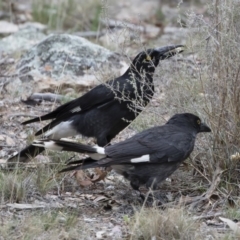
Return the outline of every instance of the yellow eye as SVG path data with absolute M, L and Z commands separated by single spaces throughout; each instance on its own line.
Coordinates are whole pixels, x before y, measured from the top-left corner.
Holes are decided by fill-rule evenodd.
M 150 61 L 151 61 L 151 58 L 148 54 L 145 60 Z
M 201 123 L 201 121 L 199 120 L 197 120 L 197 124 L 200 125 Z

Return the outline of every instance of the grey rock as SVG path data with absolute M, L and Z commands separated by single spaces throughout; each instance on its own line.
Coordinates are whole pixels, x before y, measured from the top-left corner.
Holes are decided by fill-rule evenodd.
M 113 61 L 118 62 L 116 58 L 112 52 L 83 38 L 71 35 L 65 34 L 53 34 L 48 37 L 32 48 L 27 51 L 21 58 L 17 67 L 19 75 L 24 75 L 33 73 L 37 71 L 37 72 L 41 74 L 46 75 L 54 79 L 58 79 L 69 75 L 73 78 L 76 78 L 85 74 L 85 72 L 91 69 L 95 69 L 95 70 L 107 61 Z M 34 73 L 33 76 L 34 79 Z
M 21 52 L 22 52 L 28 49 L 35 44 L 42 40 L 42 39 L 46 37 L 46 35 L 38 28 L 33 27 L 29 27 L 29 25 L 25 26 L 27 27 L 22 27 L 20 30 L 15 33 L 0 40 L 0 52 L 10 53 Z
M 66 218 L 64 217 L 59 217 L 58 220 L 59 223 L 66 223 Z
M 5 21 L 0 21 L 0 34 L 3 35 L 7 35 L 17 32 L 19 29 L 17 25 L 13 23 Z
M 66 34 L 52 34 L 30 49 L 23 54 L 16 67 L 21 83 L 21 89 L 26 89 L 29 93 L 29 86 L 32 90 L 30 92 L 37 91 L 41 92 L 46 91 L 55 91 L 61 84 L 61 89 L 69 88 L 74 88 L 75 90 L 79 90 L 99 84 L 99 82 L 108 80 L 106 74 L 110 68 L 112 74 L 111 76 L 120 71 L 123 65 L 116 54 L 105 48 L 95 44 L 83 38 L 77 36 Z M 105 75 L 101 80 L 101 74 Z

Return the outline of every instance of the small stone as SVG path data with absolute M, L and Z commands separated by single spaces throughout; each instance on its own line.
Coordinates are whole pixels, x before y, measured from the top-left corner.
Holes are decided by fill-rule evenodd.
M 16 144 L 15 143 L 13 139 L 7 136 L 6 137 L 6 141 L 7 145 L 11 146 Z
M 11 34 L 17 32 L 19 30 L 18 26 L 12 23 L 5 21 L 0 21 L 0 34 L 5 35 Z
M 66 218 L 62 217 L 59 217 L 58 219 L 59 223 L 65 223 L 66 222 Z
M 5 135 L 0 135 L 0 141 L 4 141 L 5 139 Z
M 107 236 L 106 235 L 105 231 L 99 231 L 97 232 L 96 233 L 96 238 L 98 239 L 102 239 Z

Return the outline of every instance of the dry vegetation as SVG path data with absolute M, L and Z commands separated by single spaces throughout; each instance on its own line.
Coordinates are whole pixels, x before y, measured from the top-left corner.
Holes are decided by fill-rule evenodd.
M 210 239 L 237 239 L 237 233 L 222 231 L 218 231 L 216 224 L 212 227 L 207 225 L 208 214 L 214 223 L 219 223 L 218 215 L 235 220 L 240 220 L 240 213 L 239 209 L 240 201 L 240 155 L 235 153 L 240 153 L 240 38 L 240 2 L 234 1 L 210 1 L 204 16 L 191 12 L 185 13 L 188 20 L 183 22 L 179 15 L 179 24 L 190 29 L 187 44 L 187 50 L 184 57 L 178 57 L 171 61 L 171 70 L 167 69 L 170 64 L 164 62 L 158 69 L 156 80 L 157 92 L 154 97 L 154 101 L 116 141 L 133 133 L 165 122 L 168 117 L 177 112 L 191 112 L 195 113 L 208 122 L 212 129 L 212 134 L 202 136 L 198 138 L 195 150 L 190 159 L 173 176 L 170 182 L 163 183 L 160 187 L 161 195 L 167 195 L 167 200 L 163 206 L 141 207 L 136 201 L 137 196 L 123 180 L 115 175 L 106 180 L 107 188 L 100 182 L 85 189 L 79 188 L 78 182 L 68 175 L 58 175 L 57 172 L 72 155 L 49 152 L 45 155 L 54 163 L 40 165 L 33 161 L 32 166 L 27 168 L 21 166 L 15 171 L 7 172 L 3 170 L 0 174 L 0 198 L 3 211 L 8 203 L 48 203 L 46 208 L 38 210 L 27 210 L 23 213 L 12 209 L 0 212 L 0 239 L 93 239 L 104 237 L 106 233 L 107 239 Z M 46 23 L 50 27 L 58 30 L 65 28 L 76 31 L 97 30 L 99 26 L 99 17 L 102 7 L 100 2 L 86 1 L 81 5 L 78 0 L 58 1 L 43 1 L 33 0 L 33 14 L 34 20 Z M 77 203 L 73 206 L 69 202 L 69 196 Z M 101 197 L 100 201 L 95 201 L 97 197 Z M 55 204 L 62 204 L 59 208 Z M 199 218 L 195 216 L 204 216 Z
M 149 209 L 143 208 L 135 214 L 130 223 L 132 231 L 132 239 L 204 239 L 208 233 L 200 229 L 200 225 L 197 221 L 193 221 L 185 211 L 183 208 L 171 208 L 163 210 L 158 209 L 153 207 Z M 198 231 L 195 230 L 198 229 Z
M 32 0 L 32 12 L 34 20 L 46 24 L 51 28 L 59 31 L 63 29 L 67 29 L 71 31 L 81 31 L 90 30 L 94 31 L 98 29 L 99 25 L 99 19 L 102 9 L 101 1 L 97 0 L 98 1 L 91 0 L 87 1 L 81 0 L 66 0 L 54 1 L 44 0 L 40 2 L 37 0 Z
M 178 76 L 173 74 L 173 78 L 166 90 L 166 99 L 171 107 L 171 112 L 178 112 L 187 111 L 196 112 L 199 116 L 204 116 L 211 126 L 213 133 L 208 139 L 204 139 L 195 152 L 195 156 L 192 162 L 195 166 L 199 174 L 212 184 L 216 184 L 215 189 L 218 195 L 227 199 L 229 196 L 238 198 L 239 190 L 239 161 L 239 157 L 232 157 L 239 151 L 240 139 L 240 128 L 239 124 L 240 118 L 239 106 L 240 101 L 239 58 L 239 25 L 240 16 L 238 10 L 240 6 L 236 1 L 218 2 L 210 6 L 208 11 L 209 17 L 208 21 L 200 16 L 190 12 L 188 26 L 192 28 L 187 45 L 190 52 L 197 52 L 197 54 L 192 60 L 194 69 L 188 69 L 187 65 L 183 65 L 178 71 Z

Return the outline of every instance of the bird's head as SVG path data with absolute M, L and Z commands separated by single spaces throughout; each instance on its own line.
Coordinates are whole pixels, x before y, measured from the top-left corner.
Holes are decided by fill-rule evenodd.
M 211 132 L 211 130 L 207 125 L 206 123 L 202 122 L 200 118 L 197 116 L 193 114 L 189 113 L 184 113 L 180 114 L 176 114 L 168 120 L 167 124 L 172 124 L 182 127 L 190 129 L 194 129 L 198 132 L 196 133 L 205 132 Z
M 175 45 L 173 46 L 167 46 L 159 48 L 149 49 L 141 52 L 136 56 L 132 62 L 130 69 L 132 71 L 136 72 L 141 73 L 144 71 L 147 73 L 154 73 L 155 69 L 158 65 L 160 60 L 163 60 L 171 57 L 183 51 L 185 46 L 181 45 Z

